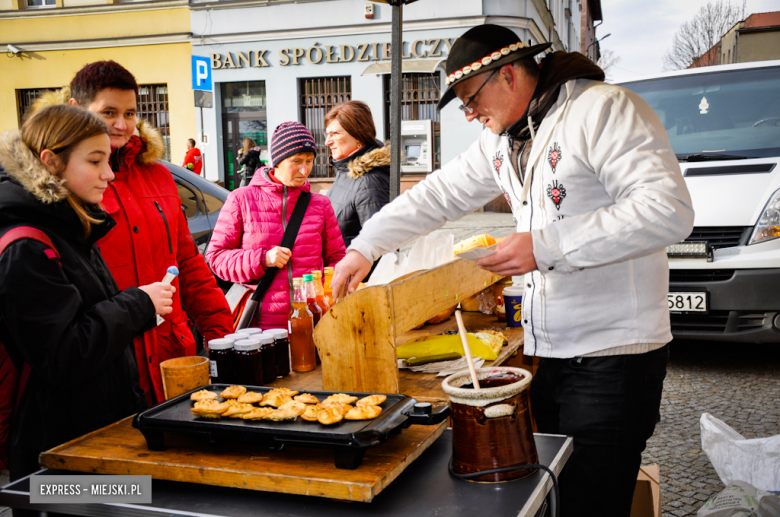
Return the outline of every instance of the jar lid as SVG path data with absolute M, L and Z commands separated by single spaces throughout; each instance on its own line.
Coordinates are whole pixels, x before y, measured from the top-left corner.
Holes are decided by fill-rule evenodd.
M 252 351 L 260 349 L 261 343 L 259 339 L 251 338 L 253 339 L 247 339 L 236 341 L 234 344 L 234 349 L 237 351 Z
M 268 333 L 264 333 L 257 336 L 253 336 L 253 339 L 258 339 L 262 345 L 270 344 L 274 343 L 274 336 Z
M 250 335 L 255 334 L 262 333 L 262 329 L 258 328 L 242 328 L 244 329 L 240 329 L 235 332 L 236 334 L 245 335 Z
M 232 341 L 236 341 L 242 339 L 246 339 L 248 335 L 236 334 L 238 333 L 233 333 L 231 334 L 226 335 L 221 339 L 228 339 Z
M 302 278 L 303 278 L 303 282 L 309 282 L 313 281 L 313 275 L 309 274 L 304 274 Z
M 286 339 L 288 336 L 288 330 L 286 329 L 269 329 L 264 332 L 264 334 L 268 334 L 272 335 L 275 339 Z
M 221 339 L 213 339 L 208 342 L 208 346 L 209 350 L 225 350 L 233 348 L 233 340 L 231 339 L 219 338 Z

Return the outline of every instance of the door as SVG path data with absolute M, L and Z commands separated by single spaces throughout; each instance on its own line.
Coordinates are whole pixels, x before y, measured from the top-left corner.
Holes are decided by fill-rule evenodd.
M 225 159 L 225 188 L 232 190 L 239 187 L 241 180 L 239 171 L 242 167 L 239 163 L 239 151 L 243 146 L 244 138 L 250 138 L 259 147 L 263 150 L 268 150 L 267 123 L 264 110 L 263 112 L 244 112 L 223 114 L 224 155 Z

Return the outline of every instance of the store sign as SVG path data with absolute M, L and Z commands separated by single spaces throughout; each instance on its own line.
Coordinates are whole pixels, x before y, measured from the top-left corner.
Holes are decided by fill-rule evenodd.
M 392 51 L 390 43 L 365 43 L 354 46 L 350 45 L 330 45 L 324 46 L 316 42 L 310 48 L 289 48 L 281 49 L 277 57 L 279 66 L 293 66 L 300 65 L 307 61 L 312 64 L 379 61 L 391 59 Z M 211 53 L 211 68 L 215 70 L 257 67 L 269 67 L 271 58 L 268 50 L 253 50 L 245 52 L 240 51 L 236 52 L 216 53 Z M 441 39 L 417 40 L 410 42 L 403 42 L 404 53 L 401 58 L 408 59 L 435 58 L 444 57 L 444 52 L 448 53 L 456 38 L 443 38 Z

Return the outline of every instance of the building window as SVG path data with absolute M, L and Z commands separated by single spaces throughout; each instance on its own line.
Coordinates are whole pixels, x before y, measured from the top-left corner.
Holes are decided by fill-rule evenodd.
M 52 91 L 54 90 L 44 88 L 42 89 L 30 89 L 16 90 L 18 111 L 18 119 L 19 126 L 20 128 L 26 118 L 29 109 L 38 98 L 45 93 Z
M 440 99 L 441 87 L 440 88 L 441 78 L 438 72 L 428 74 L 414 73 L 404 73 L 401 82 L 401 120 L 431 120 L 432 124 L 434 153 L 433 170 L 439 169 L 441 165 L 441 152 L 440 137 L 441 133 L 439 113 L 437 109 L 437 105 Z M 385 74 L 384 79 L 385 109 L 385 136 L 389 141 L 390 131 L 390 94 L 391 90 L 390 79 L 390 74 Z
M 265 81 L 242 81 L 242 82 L 220 83 L 223 132 L 223 154 L 225 161 L 225 186 L 228 190 L 232 190 L 240 186 L 242 179 L 246 180 L 250 178 L 243 178 L 238 174 L 242 167 L 239 162 L 239 150 L 243 148 L 243 141 L 248 137 L 263 151 L 268 151 L 268 136 L 266 110 L 267 104 Z
M 25 4 L 27 8 L 37 8 L 56 7 L 56 0 L 26 0 L 26 4 Z
M 150 125 L 158 130 L 165 144 L 165 153 L 164 160 L 171 161 L 169 105 L 167 85 L 161 85 L 143 85 L 139 86 L 138 110 L 138 117 L 147 121 Z
M 330 164 L 330 153 L 325 144 L 325 128 L 324 119 L 326 114 L 335 106 L 344 102 L 351 100 L 351 77 L 332 77 L 300 79 L 299 85 L 300 99 L 300 118 L 302 123 L 311 131 L 314 136 L 318 151 L 311 177 L 320 178 L 335 177 L 335 171 Z

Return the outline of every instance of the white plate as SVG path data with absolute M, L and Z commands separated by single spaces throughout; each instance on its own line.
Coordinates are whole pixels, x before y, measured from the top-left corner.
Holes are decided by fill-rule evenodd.
M 668 305 L 670 312 L 707 312 L 707 292 L 668 292 Z
M 480 259 L 491 255 L 497 252 L 495 244 L 489 247 L 479 247 L 456 255 L 457 258 L 462 258 L 471 261 L 475 262 Z

